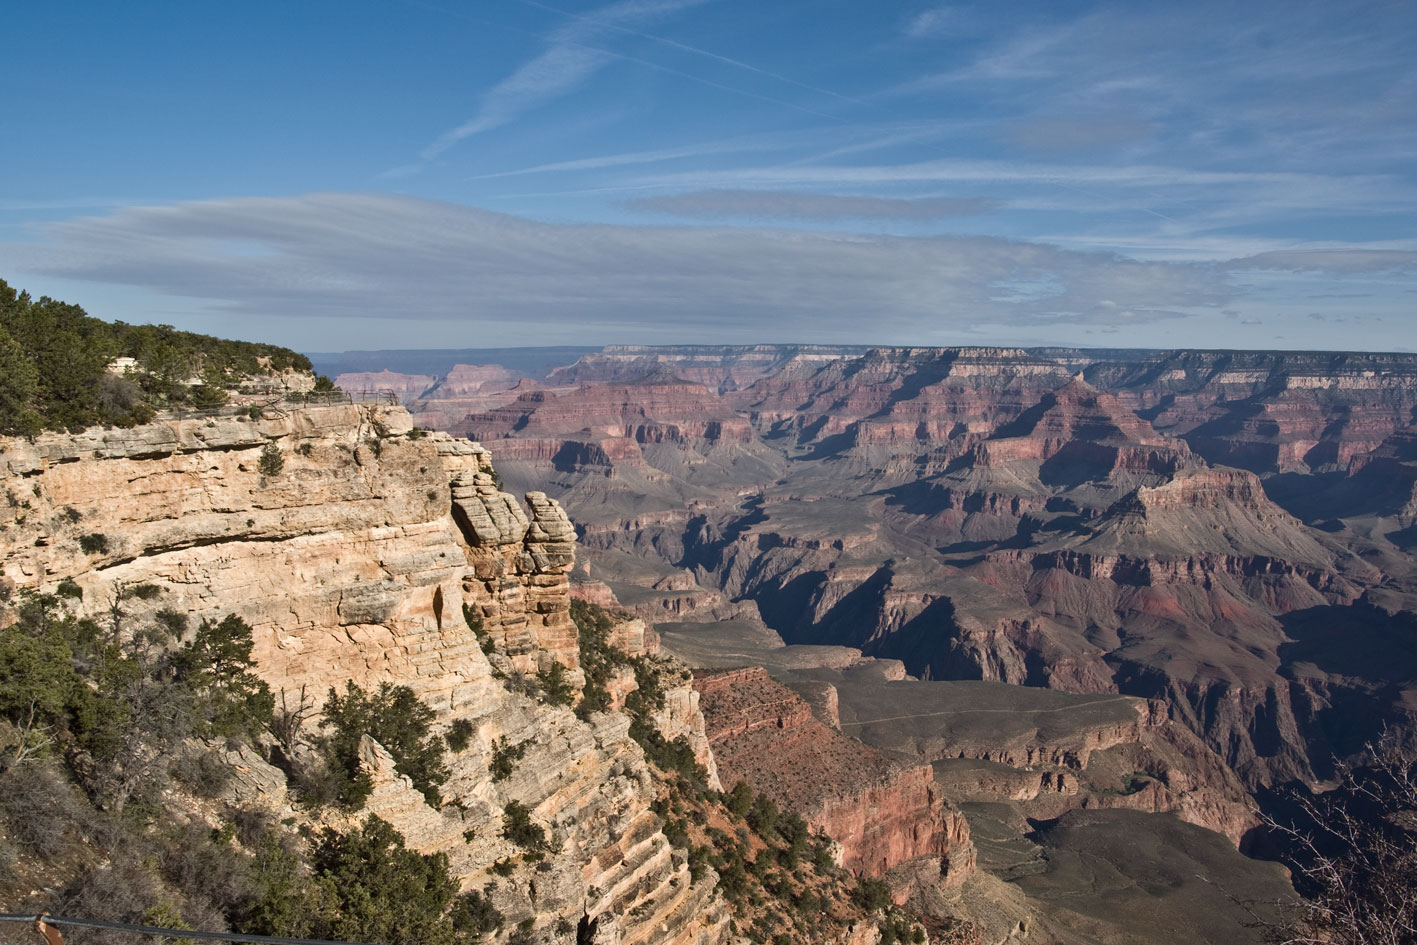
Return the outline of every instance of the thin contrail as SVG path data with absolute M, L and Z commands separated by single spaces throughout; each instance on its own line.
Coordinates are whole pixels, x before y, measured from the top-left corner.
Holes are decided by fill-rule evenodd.
M 686 72 L 633 56 L 570 39 L 558 38 L 555 42 L 560 45 L 578 48 L 640 65 L 694 82 L 704 86 L 795 110 L 835 122 L 846 122 L 845 118 L 792 102 L 730 86 Z M 425 0 L 404 0 L 409 4 L 451 16 L 495 26 L 511 31 L 542 38 L 537 32 L 509 24 L 489 20 L 482 17 L 444 8 Z M 555 13 L 595 24 L 601 27 L 681 46 L 672 41 L 578 14 L 567 13 L 531 0 L 519 0 Z M 742 63 L 735 64 L 769 76 L 773 74 Z M 706 51 L 683 47 L 699 54 L 726 59 Z M 796 85 L 812 88 L 784 77 L 777 77 Z M 421 169 L 428 162 L 425 157 L 415 168 Z M 825 90 L 815 90 L 825 94 L 836 95 Z
M 534 0 L 517 0 L 521 3 L 560 15 L 592 23 L 602 27 L 653 41 L 692 54 L 707 58 L 777 80 L 805 90 L 862 106 L 870 106 L 868 102 L 824 88 L 805 83 L 795 79 L 742 61 L 658 35 L 632 29 L 614 24 L 600 22 L 591 17 L 568 11 Z
M 564 45 L 576 46 L 690 80 L 699 84 L 803 112 L 807 114 L 837 122 L 847 122 L 845 118 L 788 101 L 730 86 L 648 60 L 583 43 L 562 41 Z
M 516 0 L 521 4 L 601 28 L 645 39 L 672 48 L 776 80 L 798 88 L 883 113 L 879 103 L 870 102 L 817 86 L 717 53 L 662 36 L 599 20 L 594 17 L 565 10 L 539 0 Z M 727 85 L 641 58 L 576 41 L 561 39 L 562 44 L 581 48 L 679 77 L 704 86 L 787 108 L 838 123 L 846 123 L 848 119 L 789 101 Z M 531 35 L 539 35 L 530 30 L 439 7 L 427 0 L 404 0 L 413 5 Z M 1180 225 L 1180 221 L 1160 211 L 1144 206 L 1135 209 L 1170 223 Z M 1086 196 L 1095 196 L 1080 187 L 1051 178 L 1047 183 Z M 922 143 L 927 149 L 952 156 L 952 152 L 938 145 Z M 902 117 L 885 111 L 887 117 L 898 119 Z

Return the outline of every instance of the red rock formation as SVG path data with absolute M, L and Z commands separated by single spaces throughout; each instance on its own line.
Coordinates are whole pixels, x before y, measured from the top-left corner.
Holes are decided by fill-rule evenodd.
M 487 440 L 512 436 L 531 437 L 582 435 L 625 438 L 638 443 L 696 440 L 723 440 L 749 442 L 754 438 L 749 424 L 730 410 L 704 386 L 656 375 L 631 384 L 594 384 L 571 391 L 540 390 L 523 394 L 513 403 L 488 413 L 466 417 L 463 425 L 470 437 Z
M 610 587 L 602 582 L 596 581 L 581 581 L 570 584 L 569 592 L 572 599 L 584 601 L 599 606 L 608 610 L 615 610 L 619 608 L 619 603 Z
M 1342 504 L 1345 508 L 1394 516 L 1401 527 L 1417 524 L 1417 423 L 1399 429 L 1383 441 L 1376 449 L 1354 456 L 1349 465 L 1349 488 Z
M 1408 527 L 1417 522 L 1417 476 L 1401 435 L 1417 406 L 1417 360 L 1410 356 L 1224 352 L 1097 352 L 996 349 L 878 349 L 824 361 L 815 353 L 784 349 L 643 349 L 622 349 L 581 364 L 575 379 L 610 381 L 524 396 L 504 409 L 477 412 L 479 436 L 495 440 L 505 476 L 550 477 L 581 525 L 584 546 L 612 556 L 640 555 L 690 571 L 705 590 L 660 591 L 641 610 L 649 617 L 719 613 L 715 595 L 756 604 L 764 620 L 788 641 L 856 645 L 937 678 L 975 678 L 1161 698 L 1253 783 L 1312 774 L 1304 742 L 1333 727 L 1334 687 L 1348 692 L 1344 674 L 1294 673 L 1287 628 L 1294 619 L 1349 606 L 1369 594 L 1409 594 Z M 1349 481 L 1314 493 L 1301 514 L 1295 475 L 1263 480 L 1281 470 L 1338 470 L 1347 465 Z M 1387 516 L 1381 526 L 1346 527 L 1349 514 Z M 1249 472 L 1207 466 L 1207 458 L 1245 467 Z M 763 371 L 747 388 L 726 390 Z
M 1070 375 L 1058 365 L 1037 359 L 1018 349 L 879 349 L 859 358 L 832 363 L 809 375 L 788 374 L 767 378 L 729 399 L 754 418 L 760 430 L 792 430 L 801 441 L 872 456 L 894 453 L 913 455 L 950 444 L 941 459 L 954 457 L 978 440 L 1017 418 L 1046 392 L 1066 384 Z
M 506 461 L 570 472 L 591 470 L 598 475 L 613 477 L 626 468 L 645 469 L 644 450 L 666 448 L 696 456 L 722 454 L 730 459 L 742 450 L 758 450 L 752 424 L 738 416 L 705 387 L 660 373 L 630 383 L 594 384 L 574 390 L 538 390 L 523 394 L 511 403 L 487 412 L 468 414 L 458 425 L 459 431 L 472 438 L 497 443 Z
M 785 808 L 798 811 L 811 825 L 823 829 L 842 846 L 842 864 L 855 872 L 878 876 L 907 861 L 924 857 L 943 858 L 948 883 L 962 882 L 974 868 L 974 852 L 963 815 L 945 805 L 935 787 L 931 767 L 900 759 L 840 734 L 815 718 L 809 705 L 795 692 L 769 678 L 765 670 L 756 668 L 696 673 L 695 685 L 722 783 L 729 786 L 742 779 L 757 792 L 766 794 Z
M 1354 456 L 1375 448 L 1388 434 L 1410 422 L 1417 399 L 1417 372 L 1410 358 L 1402 355 L 1253 352 L 1173 352 L 1122 364 L 1094 364 L 1086 371 L 1091 381 L 1114 392 L 1130 407 L 1148 411 L 1157 429 L 1184 438 L 1209 461 L 1243 467 L 1259 473 L 1342 468 Z

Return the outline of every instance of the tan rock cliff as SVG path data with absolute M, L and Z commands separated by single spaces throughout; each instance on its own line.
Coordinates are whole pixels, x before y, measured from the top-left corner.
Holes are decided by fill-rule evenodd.
M 236 613 L 253 626 L 257 669 L 278 693 L 305 691 L 317 701 L 348 679 L 366 686 L 386 681 L 409 686 L 436 711 L 440 726 L 465 718 L 475 731 L 468 749 L 450 756 L 452 776 L 443 789 L 446 806 L 436 811 L 395 771 L 381 745 L 366 739 L 363 756 L 376 782 L 367 810 L 387 818 L 421 851 L 444 850 L 465 887 L 484 887 L 495 862 L 512 858 L 513 874 L 498 881 L 492 896 L 512 927 L 528 917 L 546 941 L 581 925 L 605 943 L 718 943 L 727 939 L 728 914 L 710 875 L 691 883 L 685 852 L 671 846 L 660 829 L 649 772 L 621 714 L 603 713 L 586 723 L 493 677 L 535 673 L 558 661 L 580 679 L 576 630 L 568 615 L 574 532 L 558 504 L 533 491 L 525 508 L 493 486 L 487 451 L 441 434 L 419 436 L 401 407 L 341 405 L 306 408 L 258 420 L 235 416 L 167 420 L 132 429 L 3 441 L 0 488 L 14 498 L 0 524 L 0 563 L 6 588 L 52 592 L 69 580 L 83 592 L 74 608 L 121 632 L 168 608 L 198 620 Z M 502 808 L 512 800 L 526 805 L 558 851 L 533 868 L 501 833 Z M 668 691 L 663 721 L 668 737 L 684 734 L 706 746 L 695 694 L 686 684 Z M 264 761 L 242 757 L 239 783 L 248 793 L 284 804 Z M 494 782 L 488 765 L 498 739 L 526 747 L 511 776 Z M 261 454 L 269 443 L 281 450 L 281 471 L 263 476 Z M 495 645 L 490 662 L 473 629 L 478 621 Z

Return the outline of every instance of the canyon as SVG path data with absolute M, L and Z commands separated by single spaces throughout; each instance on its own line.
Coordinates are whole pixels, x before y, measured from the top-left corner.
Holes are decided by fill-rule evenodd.
M 1321 781 L 1331 755 L 1349 753 L 1376 731 L 1377 717 L 1409 728 L 1406 662 L 1376 680 L 1357 681 L 1331 646 L 1343 623 L 1404 637 L 1413 588 L 1411 430 L 1417 405 L 1417 358 L 1401 355 L 980 349 L 766 350 L 607 349 L 543 378 L 543 386 L 489 411 L 470 413 L 450 428 L 498 450 L 509 483 L 539 481 L 573 511 L 591 575 L 610 584 L 634 612 L 655 621 L 758 619 L 785 642 L 855 646 L 870 656 L 897 659 L 922 679 L 983 679 L 1081 692 L 1117 692 L 1160 701 L 1252 789 L 1293 779 Z M 1339 720 L 1346 704 L 1384 692 L 1361 730 Z
M 401 379 L 376 370 L 353 380 L 415 400 L 315 404 L 264 397 L 138 425 L 6 440 L 0 465 L 9 510 L 0 524 L 0 589 L 9 600 L 38 591 L 120 636 L 151 621 L 207 622 L 236 613 L 252 627 L 252 660 L 277 697 L 317 711 L 341 684 L 404 686 L 432 711 L 436 732 L 465 732 L 434 803 L 371 736 L 359 748 L 372 790 L 362 812 L 386 819 L 416 851 L 445 855 L 451 874 L 534 942 L 719 943 L 773 928 L 762 904 L 742 890 L 746 869 L 776 888 L 772 850 L 695 793 L 743 791 L 796 816 L 829 856 L 798 882 L 842 900 L 824 924 L 800 915 L 789 927 L 816 940 L 869 945 L 888 927 L 852 906 L 851 883 L 873 878 L 938 941 L 1071 942 L 1084 928 L 1099 941 L 1205 941 L 1215 927 L 1243 928 L 1231 896 L 1274 899 L 1290 889 L 1280 867 L 1249 860 L 1261 791 L 1290 780 L 1322 781 L 1327 760 L 1385 724 L 1406 727 L 1412 676 L 1400 645 L 1409 617 L 1414 395 L 1391 365 L 1274 382 L 1246 396 L 1287 398 L 1284 429 L 1194 419 L 1229 402 L 1176 381 L 1176 398 L 1154 412 L 1101 361 L 1003 349 L 853 350 L 756 347 L 729 352 L 613 348 L 533 378 L 485 364 Z M 231 799 L 316 828 L 354 829 L 354 813 L 303 807 L 269 752 L 227 746 Z M 1057 864 L 1101 862 L 1144 897 L 1112 912 Z M 586 660 L 577 600 L 602 606 L 616 666 Z M 495 825 L 515 807 L 545 834 L 548 851 L 532 858 Z M 1156 875 L 1194 866 L 1212 885 L 1177 877 L 1167 906 L 1149 903 Z M 1271 440 L 1270 463 L 1224 464 L 1261 428 Z M 606 691 L 601 710 L 571 711 L 595 673 Z M 212 814 L 175 795 L 171 810 L 197 824 Z M 569 703 L 550 699 L 547 679 L 571 692 Z
M 822 724 L 933 767 L 939 796 L 966 814 L 983 870 L 1020 888 L 1042 841 L 1103 835 L 1127 818 L 1167 811 L 1246 850 L 1254 837 L 1256 799 L 1289 782 L 1318 785 L 1386 730 L 1412 741 L 1417 671 L 1413 654 L 1417 357 L 1402 354 L 962 348 L 819 349 L 758 347 L 607 348 L 537 379 L 538 386 L 446 426 L 509 457 L 498 469 L 509 484 L 536 484 L 571 510 L 583 551 L 573 580 L 656 626 L 667 649 L 705 671 L 757 665 L 804 697 Z M 1049 723 L 972 735 L 957 721 L 975 710 L 963 693 L 992 700 L 986 712 Z M 1106 724 L 1057 724 L 1107 714 Z M 1038 824 L 1079 824 L 1050 834 Z
M 251 627 L 254 667 L 276 695 L 316 713 L 340 684 L 404 686 L 432 712 L 437 733 L 464 732 L 435 804 L 368 735 L 359 756 L 372 787 L 363 812 L 387 820 L 415 851 L 442 854 L 460 887 L 480 891 L 521 937 L 540 942 L 719 943 L 774 927 L 744 886 L 747 869 L 777 887 L 771 849 L 704 799 L 740 791 L 800 816 L 828 859 L 800 881 L 841 904 L 789 927 L 816 940 L 871 945 L 888 927 L 851 904 L 851 883 L 873 877 L 940 942 L 1202 942 L 1245 927 L 1236 899 L 1273 900 L 1291 888 L 1279 866 L 1249 859 L 1265 791 L 1292 781 L 1317 784 L 1384 727 L 1410 737 L 1417 671 L 1411 659 L 1417 358 L 1352 356 L 752 346 L 741 350 L 612 348 L 533 377 L 487 364 L 400 377 L 376 370 L 342 382 L 398 392 L 411 404 L 256 400 L 136 425 L 7 439 L 1 456 L 0 591 L 7 601 L 41 592 L 120 638 L 154 620 L 191 624 L 237 614 Z M 354 829 L 354 813 L 302 807 L 270 752 L 231 744 L 213 747 L 236 772 L 224 803 L 253 804 L 311 828 Z M 577 600 L 604 607 L 615 668 L 586 661 Z M 544 680 L 589 694 L 594 671 L 604 680 L 604 708 L 582 713 L 547 696 Z M 528 857 L 497 823 L 515 808 L 548 839 L 545 854 Z M 169 817 L 210 825 L 211 807 L 170 793 Z
M 710 943 L 738 941 L 734 923 L 764 922 L 739 893 L 725 897 L 713 872 L 673 829 L 682 789 L 649 755 L 628 703 L 644 684 L 655 688 L 648 737 L 688 751 L 709 792 L 751 777 L 704 719 L 703 702 L 756 699 L 755 687 L 778 686 L 759 671 L 720 684 L 710 697 L 647 622 L 623 611 L 609 588 L 571 580 L 579 548 L 574 527 L 559 502 L 534 489 L 519 499 L 501 489 L 490 452 L 476 442 L 419 429 L 403 407 L 378 403 L 285 404 L 267 398 L 194 416 L 175 414 L 148 424 L 4 440 L 0 484 L 9 500 L 0 527 L 0 591 L 7 602 L 42 593 L 119 639 L 152 622 L 188 625 L 238 614 L 251 628 L 253 665 L 281 704 L 313 715 L 344 686 L 402 685 L 432 710 L 437 733 L 464 731 L 435 804 L 402 773 L 387 748 L 365 734 L 358 752 L 372 789 L 361 811 L 311 807 L 295 795 L 272 745 L 209 745 L 234 774 L 217 801 L 319 829 L 352 830 L 368 815 L 382 818 L 419 853 L 442 855 L 458 885 L 483 895 L 517 942 Z M 809 882 L 833 882 L 843 904 L 811 919 L 814 940 L 871 945 L 886 926 L 849 902 L 850 876 L 890 876 L 894 889 L 919 895 L 958 886 L 974 873 L 974 852 L 963 817 L 938 794 L 929 764 L 893 761 L 866 783 L 843 777 L 824 802 L 804 811 L 850 873 L 809 874 Z M 571 606 L 589 598 L 614 609 L 605 643 L 624 661 L 609 672 L 605 708 L 587 713 L 550 699 L 542 683 L 558 673 L 573 694 L 591 687 Z M 217 829 L 221 808 L 167 788 L 167 820 Z M 546 851 L 528 856 L 497 824 L 518 805 L 547 838 Z M 834 732 L 839 774 L 860 774 L 885 756 Z M 761 784 L 757 790 L 796 811 L 800 802 Z M 961 907 L 943 902 L 930 914 L 954 923 Z M 794 719 L 820 728 L 799 700 Z

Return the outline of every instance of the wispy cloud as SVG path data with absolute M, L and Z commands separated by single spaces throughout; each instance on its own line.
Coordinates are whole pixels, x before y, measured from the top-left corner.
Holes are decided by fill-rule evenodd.
M 770 139 L 759 138 L 709 142 L 677 147 L 625 152 L 563 161 L 544 163 L 507 171 L 469 176 L 466 180 L 486 180 L 534 174 L 580 171 L 653 164 L 683 159 L 725 154 L 756 152 L 797 147 L 797 142 L 778 138 Z
M 1107 112 L 1060 117 L 1042 117 L 1025 119 L 1006 126 L 1005 133 L 1011 142 L 1025 150 L 1050 155 L 1091 152 L 1101 149 L 1114 151 L 1121 146 L 1150 140 L 1155 132 L 1154 124 L 1136 114 L 1121 109 Z
M 419 154 L 425 160 L 432 160 L 460 141 L 472 136 L 504 125 L 525 111 L 578 86 L 610 58 L 605 53 L 580 46 L 561 43 L 520 67 L 514 74 L 501 82 L 486 95 L 478 113 L 468 120 L 446 131 Z
M 422 162 L 432 161 L 462 140 L 508 124 L 524 113 L 576 89 L 617 56 L 586 44 L 606 32 L 636 23 L 650 21 L 703 3 L 707 0 L 622 0 L 588 15 L 578 15 L 551 32 L 546 49 L 498 83 L 483 96 L 480 108 L 471 118 L 448 130 L 421 151 Z
M 1000 202 L 985 198 L 885 198 L 762 190 L 725 190 L 704 190 L 626 200 L 624 205 L 637 210 L 688 217 L 741 217 L 765 219 L 828 221 L 852 219 L 908 220 L 924 221 L 984 213 L 999 208 Z
M 96 196 L 48 199 L 7 199 L 0 196 L 0 212 L 27 212 L 39 210 L 89 210 L 123 206 L 141 202 L 132 198 L 104 197 Z
M 944 88 L 954 83 L 975 81 L 1026 80 L 1048 77 L 1056 70 L 1053 59 L 1058 50 L 1071 50 L 1075 36 L 1087 28 L 1088 17 L 1073 23 L 1032 27 L 1013 33 L 1007 42 L 996 45 L 967 64 L 943 72 L 927 75 L 899 87 L 894 91 L 912 93 Z M 926 20 L 921 26 L 934 27 L 943 25 L 944 19 Z
M 919 12 L 910 17 L 904 27 L 904 34 L 915 39 L 937 36 L 947 32 L 959 19 L 959 10 L 947 6 L 941 6 Z
M 541 163 L 509 170 L 468 176 L 465 180 L 478 181 L 546 173 L 563 173 L 642 166 L 691 159 L 729 155 L 796 151 L 802 153 L 784 166 L 797 166 L 933 140 L 972 126 L 971 121 L 921 121 L 855 125 L 849 128 L 834 126 L 748 134 L 726 139 L 721 138 L 673 147 L 627 151 L 561 161 Z
M 1070 19 L 1046 10 L 1018 28 L 1003 28 L 1005 19 L 994 20 L 994 36 L 942 70 L 907 79 L 891 90 L 904 99 L 962 99 L 1020 128 L 1014 143 L 1030 148 L 1066 138 L 1072 149 L 1110 155 L 1119 146 L 1147 146 L 1150 154 L 1193 166 L 1237 166 L 1237 162 L 1288 169 L 1318 166 L 1360 168 L 1405 161 L 1416 143 L 1411 50 L 1417 39 L 1417 20 L 1403 4 L 1358 1 L 1354 4 L 1231 4 L 1113 5 L 1094 7 Z M 1102 133 L 1094 139 L 1070 134 L 1070 127 L 1097 126 Z M 1129 115 L 1134 127 L 1121 129 L 1108 115 Z
M 973 331 L 979 325 L 1134 325 L 1216 306 L 1236 295 L 1222 271 L 1208 265 L 1139 262 L 1121 257 L 984 237 L 909 238 L 764 229 L 547 224 L 453 204 L 390 196 L 329 194 L 295 198 L 233 199 L 121 210 L 108 216 L 49 225 L 46 244 L 0 247 L 13 266 L 50 276 L 140 287 L 156 294 L 206 299 L 227 314 L 396 320 L 403 311 L 422 319 L 452 321 L 504 342 L 570 331 L 608 340 L 763 340 L 767 337 L 916 342 Z M 1048 292 L 1023 291 L 1027 285 L 1047 285 Z
M 1417 252 L 1397 250 L 1334 248 L 1315 248 L 1273 251 L 1236 259 L 1225 264 L 1230 268 L 1238 270 L 1271 270 L 1351 273 L 1417 272 Z
M 1397 220 L 1417 203 L 1417 193 L 1411 183 L 1391 174 L 1333 174 L 1272 170 L 1223 170 L 1148 163 L 1081 163 L 946 159 L 898 163 L 792 163 L 746 166 L 716 170 L 646 173 L 624 179 L 625 189 L 702 190 L 773 190 L 872 193 L 888 196 L 924 189 L 933 191 L 920 196 L 980 196 L 1002 201 L 1011 215 L 1000 222 L 1019 223 L 1022 214 L 1049 214 L 1048 227 L 1057 227 L 1056 213 L 1067 213 L 1074 239 L 1095 235 L 1099 226 L 1119 242 L 1141 235 L 1162 236 L 1174 249 L 1195 238 L 1263 226 L 1255 234 L 1295 232 L 1287 223 L 1323 216 L 1363 215 L 1375 219 L 1391 215 Z M 1387 235 L 1377 230 L 1369 238 Z
M 1350 188 L 1387 182 L 1378 177 L 1335 179 L 1321 175 L 1268 170 L 1256 171 L 1209 170 L 1153 164 L 1112 165 L 1100 164 L 1051 164 L 998 160 L 953 160 L 945 159 L 892 164 L 823 166 L 819 165 L 769 166 L 706 172 L 692 176 L 702 179 L 734 179 L 775 180 L 799 182 L 880 183 L 966 181 L 1000 181 L 1108 183 L 1126 186 L 1154 186 L 1173 184 L 1193 186 L 1322 183 L 1328 186 L 1347 183 Z M 661 177 L 659 183 L 685 183 L 691 175 Z
M 867 104 L 863 100 L 812 84 L 806 83 L 792 77 L 706 49 L 600 18 L 594 21 L 596 26 L 655 42 L 671 49 L 770 79 L 804 90 L 845 102 L 861 105 Z M 591 17 L 571 12 L 534 0 L 518 0 L 523 4 L 552 12 L 583 22 L 592 21 Z

